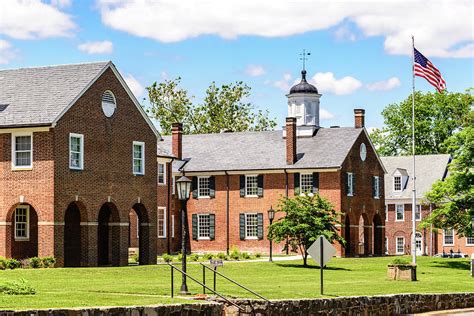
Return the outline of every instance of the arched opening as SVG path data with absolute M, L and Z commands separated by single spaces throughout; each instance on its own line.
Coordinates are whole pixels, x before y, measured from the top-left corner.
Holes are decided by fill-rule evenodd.
M 383 255 L 384 251 L 384 235 L 381 216 L 379 214 L 375 214 L 373 218 L 373 233 L 374 255 Z
M 81 213 L 80 206 L 74 202 L 69 204 L 69 205 L 65 212 L 64 227 L 64 267 L 77 267 L 81 266 L 81 259 L 83 256 L 83 252 L 84 250 L 81 243 L 85 239 L 81 237 L 83 233 L 81 225 Z
M 143 204 L 137 203 L 131 208 L 129 215 L 129 250 L 133 249 L 138 255 L 138 264 L 150 264 L 151 260 L 150 251 L 150 242 L 149 219 L 148 212 Z
M 345 249 L 345 255 L 346 257 L 351 255 L 352 254 L 351 249 L 351 234 L 350 219 L 348 215 L 345 216 L 344 229 L 344 237 L 346 242 Z
M 98 219 L 98 265 L 120 265 L 120 222 L 118 210 L 113 203 L 106 203 L 100 208 Z
M 362 256 L 365 256 L 370 254 L 370 242 L 369 237 L 370 233 L 368 225 L 368 221 L 364 213 L 359 217 L 358 230 L 359 234 L 358 235 L 358 254 Z
M 421 233 L 420 232 L 416 232 L 415 237 L 416 251 L 416 255 L 419 256 L 423 255 L 423 237 Z
M 7 245 L 10 244 L 10 250 L 8 256 L 17 259 L 29 258 L 38 256 L 38 216 L 36 211 L 31 204 L 19 204 L 10 209 L 10 214 L 7 218 L 11 225 L 7 226 Z

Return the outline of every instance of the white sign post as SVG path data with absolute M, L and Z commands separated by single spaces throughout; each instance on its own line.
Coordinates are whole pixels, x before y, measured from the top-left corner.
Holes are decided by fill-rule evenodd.
M 320 290 L 322 296 L 323 294 L 323 273 L 324 267 L 331 258 L 335 255 L 337 251 L 335 247 L 323 236 L 319 236 L 315 242 L 308 248 L 307 252 L 320 267 Z

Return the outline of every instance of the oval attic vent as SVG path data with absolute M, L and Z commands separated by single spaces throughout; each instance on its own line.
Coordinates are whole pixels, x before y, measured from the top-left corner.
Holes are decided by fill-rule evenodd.
M 102 108 L 103 112 L 106 117 L 112 117 L 115 112 L 116 108 L 116 100 L 114 94 L 110 91 L 108 90 L 103 93 L 102 98 Z

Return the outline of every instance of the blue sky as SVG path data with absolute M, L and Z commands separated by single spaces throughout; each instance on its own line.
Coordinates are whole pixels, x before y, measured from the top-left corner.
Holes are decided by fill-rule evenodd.
M 474 86 L 474 9 L 471 1 L 430 1 L 430 8 L 421 1 L 388 0 L 383 7 L 371 0 L 359 1 L 295 1 L 265 0 L 215 1 L 211 0 L 195 1 L 141 0 L 133 1 L 109 0 L 87 1 L 62 0 L 44 1 L 35 0 L 25 1 L 3 0 L 0 4 L 0 68 L 12 68 L 74 63 L 112 59 L 140 101 L 146 96 L 145 87 L 156 81 L 182 76 L 182 84 L 199 102 L 210 82 L 215 81 L 219 84 L 243 81 L 252 87 L 251 102 L 261 109 L 268 109 L 281 126 L 287 113 L 285 94 L 300 76 L 301 64 L 299 53 L 304 49 L 312 53 L 307 63 L 308 76 L 321 92 L 322 126 L 338 125 L 349 126 L 353 124 L 353 108 L 366 108 L 366 127 L 379 127 L 383 125 L 380 112 L 387 105 L 404 99 L 411 91 L 411 34 L 415 34 L 416 46 L 441 70 L 450 91 L 461 91 Z M 416 78 L 416 88 L 423 91 L 435 91 L 423 78 Z M 426 19 L 419 19 L 416 12 L 423 8 Z

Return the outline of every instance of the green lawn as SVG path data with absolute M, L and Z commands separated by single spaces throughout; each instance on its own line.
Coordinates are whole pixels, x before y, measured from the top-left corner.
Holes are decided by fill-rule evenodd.
M 52 308 L 57 307 L 138 305 L 145 305 L 183 302 L 183 299 L 170 299 L 170 268 L 164 264 L 157 266 L 135 266 L 116 268 L 73 268 L 10 270 L 0 271 L 0 284 L 13 280 L 24 278 L 37 290 L 37 294 L 30 296 L 8 296 L 0 293 L 0 309 Z M 418 282 L 388 281 L 386 265 L 393 259 L 389 257 L 382 258 L 333 258 L 325 272 L 325 292 L 327 296 L 370 295 L 397 293 L 418 293 L 465 292 L 474 290 L 474 278 L 469 276 L 469 259 L 448 259 L 423 257 L 418 259 Z M 303 268 L 301 261 L 271 262 L 232 263 L 226 262 L 220 271 L 268 298 L 310 298 L 319 296 L 319 270 L 313 264 L 308 268 Z M 225 295 L 233 297 L 254 297 L 234 286 L 218 278 L 217 289 Z M 188 271 L 200 280 L 202 279 L 202 266 L 194 264 L 188 264 Z M 201 293 L 201 288 L 189 280 L 190 291 L 194 294 Z M 179 290 L 180 276 L 175 272 L 175 292 Z M 211 274 L 207 274 L 207 283 L 212 284 Z

